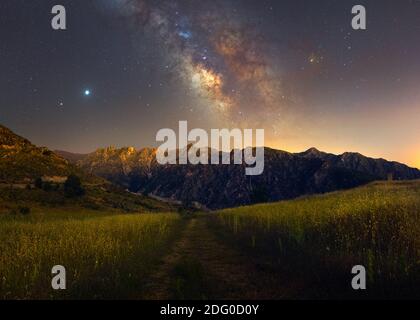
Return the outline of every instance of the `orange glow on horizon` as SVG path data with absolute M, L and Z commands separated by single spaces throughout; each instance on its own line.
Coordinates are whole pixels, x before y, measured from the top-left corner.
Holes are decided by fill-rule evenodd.
M 292 153 L 296 153 L 303 152 L 313 147 L 323 152 L 339 155 L 346 152 L 357 152 L 367 157 L 374 158 L 382 158 L 388 161 L 396 161 L 414 168 L 420 169 L 420 147 L 416 148 L 412 148 L 408 151 L 402 150 L 398 153 L 387 153 L 387 154 L 372 150 L 366 149 L 361 150 L 361 149 L 354 147 L 337 147 L 337 146 L 313 143 L 312 145 L 302 141 L 302 143 L 289 143 L 285 141 L 279 144 L 278 140 L 266 138 L 265 145 L 267 147 Z

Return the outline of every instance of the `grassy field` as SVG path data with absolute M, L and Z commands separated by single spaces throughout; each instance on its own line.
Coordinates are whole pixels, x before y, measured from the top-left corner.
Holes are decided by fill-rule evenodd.
M 0 299 L 74 299 L 141 298 L 144 285 L 150 272 L 159 264 L 159 259 L 169 250 L 171 242 L 179 230 L 181 218 L 176 214 L 116 214 L 114 210 L 108 212 L 84 209 L 73 210 L 69 209 L 38 209 L 26 216 L 6 214 L 0 215 Z M 51 268 L 55 265 L 66 266 L 68 290 L 56 291 L 51 289 Z
M 0 299 L 136 299 L 149 298 L 158 299 L 179 298 L 200 299 L 211 297 L 219 299 L 238 298 L 254 299 L 355 298 L 420 298 L 420 181 L 406 182 L 379 182 L 355 189 L 276 203 L 228 209 L 216 213 L 194 214 L 158 213 L 169 207 L 155 200 L 122 192 L 91 188 L 81 199 L 66 199 L 60 191 L 24 190 L 3 189 L 0 193 Z M 51 268 L 55 265 L 64 265 L 67 271 L 67 291 L 55 291 L 51 289 Z M 364 265 L 367 271 L 367 290 L 362 292 L 351 289 L 352 269 L 356 265 Z M 20 210 L 27 207 L 31 210 Z
M 323 298 L 356 297 L 420 297 L 420 195 L 420 181 L 411 182 L 379 182 L 353 190 L 303 198 L 291 201 L 230 209 L 219 212 L 215 219 L 215 228 L 223 230 L 219 236 L 224 236 L 246 253 L 260 261 L 261 265 L 275 273 L 288 275 L 291 284 L 295 280 L 297 297 Z M 363 293 L 351 290 L 351 270 L 354 265 L 366 266 L 368 282 L 368 290 Z

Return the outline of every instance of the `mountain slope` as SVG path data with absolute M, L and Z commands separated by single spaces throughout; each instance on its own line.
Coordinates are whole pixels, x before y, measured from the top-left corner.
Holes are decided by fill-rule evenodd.
M 9 129 L 0 125 L 0 181 L 5 182 L 28 182 L 42 176 L 67 176 L 70 174 L 76 174 L 86 181 L 93 182 L 101 181 L 103 180 L 92 176 L 84 174 L 79 168 L 71 164 L 64 158 L 58 155 L 46 148 L 35 146 L 28 140 L 14 133 Z
M 41 208 L 44 212 L 46 207 L 70 208 L 75 212 L 84 212 L 84 209 L 121 212 L 169 212 L 175 210 L 172 206 L 152 198 L 139 195 L 132 194 L 119 187 L 113 185 L 104 179 L 85 172 L 74 164 L 49 149 L 35 146 L 28 140 L 17 135 L 7 128 L 0 125 L 0 212 L 16 212 L 21 208 Z M 85 192 L 82 197 L 66 197 L 62 184 L 70 174 L 74 174 L 81 178 Z M 34 180 L 40 177 L 57 183 L 49 188 L 42 188 L 36 187 L 26 188 L 29 184 L 34 184 Z
M 395 180 L 420 179 L 420 171 L 396 162 L 391 162 L 381 159 L 372 159 L 356 153 L 345 153 L 341 155 L 336 155 L 322 152 L 313 148 L 301 153 L 296 154 L 265 148 L 265 170 L 261 176 L 245 176 L 245 167 L 240 165 L 159 165 L 155 160 L 156 150 L 147 148 L 139 150 L 132 148 L 118 148 L 109 147 L 84 156 L 77 165 L 87 172 L 98 175 L 133 191 L 181 201 L 187 204 L 197 202 L 209 208 L 214 209 L 244 205 L 260 202 L 275 201 L 294 198 L 307 194 L 322 193 L 359 186 L 375 180 L 387 180 L 390 174 Z

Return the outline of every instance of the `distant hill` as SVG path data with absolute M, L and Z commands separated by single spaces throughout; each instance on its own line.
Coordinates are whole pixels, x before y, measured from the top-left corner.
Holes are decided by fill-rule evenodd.
M 56 151 L 68 160 L 82 169 L 86 172 L 97 175 L 117 184 L 138 192 L 138 187 L 144 179 L 150 176 L 152 169 L 157 166 L 155 158 L 156 154 L 156 150 L 151 148 L 147 148 L 140 150 L 131 147 L 123 148 L 108 147 L 99 149 L 92 153 L 83 155 L 60 151 Z
M 261 202 L 268 202 L 294 198 L 304 195 L 327 192 L 356 187 L 377 180 L 385 180 L 391 177 L 396 180 L 420 179 L 420 171 L 400 163 L 387 161 L 383 159 L 372 159 L 357 153 L 345 153 L 341 155 L 336 155 L 323 152 L 313 148 L 301 153 L 291 153 L 283 151 L 265 148 L 265 170 L 261 176 L 245 176 L 244 166 L 232 165 L 159 165 L 155 160 L 156 150 L 149 148 L 138 150 L 131 148 L 119 148 L 108 147 L 84 156 L 75 162 L 81 168 L 87 172 L 98 175 L 135 192 L 140 192 L 174 200 L 179 200 L 186 204 L 196 202 L 209 208 L 214 209 L 244 205 Z
M 0 183 L 13 183 L 30 182 L 39 177 L 45 176 L 52 177 L 64 177 L 70 174 L 75 174 L 82 178 L 82 180 L 89 182 L 103 182 L 103 180 L 85 173 L 80 168 L 68 162 L 69 161 L 46 148 L 33 145 L 30 141 L 16 134 L 9 129 L 0 125 Z
M 85 154 L 73 153 L 60 150 L 54 150 L 54 153 L 69 161 L 70 163 L 75 164 L 79 161 L 84 159 L 87 155 L 88 154 Z

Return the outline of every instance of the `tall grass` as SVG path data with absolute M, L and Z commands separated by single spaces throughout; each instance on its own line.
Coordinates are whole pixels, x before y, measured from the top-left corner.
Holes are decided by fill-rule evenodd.
M 160 256 L 164 253 L 175 234 L 180 221 L 176 214 L 135 214 L 117 215 L 92 212 L 84 215 L 63 213 L 47 215 L 36 214 L 28 217 L 0 216 L 0 299 L 40 299 L 69 298 L 73 299 L 84 298 L 92 299 L 99 298 L 141 298 L 142 287 L 148 275 L 157 266 Z M 64 265 L 67 272 L 67 290 L 57 291 L 51 289 L 51 268 L 55 265 Z
M 328 295 L 335 290 L 350 293 L 351 268 L 355 265 L 364 265 L 367 270 L 369 292 L 375 296 L 420 296 L 419 286 L 420 282 L 420 181 L 392 183 L 376 183 L 357 189 L 272 204 L 265 204 L 221 211 L 217 216 L 217 222 L 241 245 L 252 253 L 271 260 L 296 275 L 314 281 L 316 286 Z

